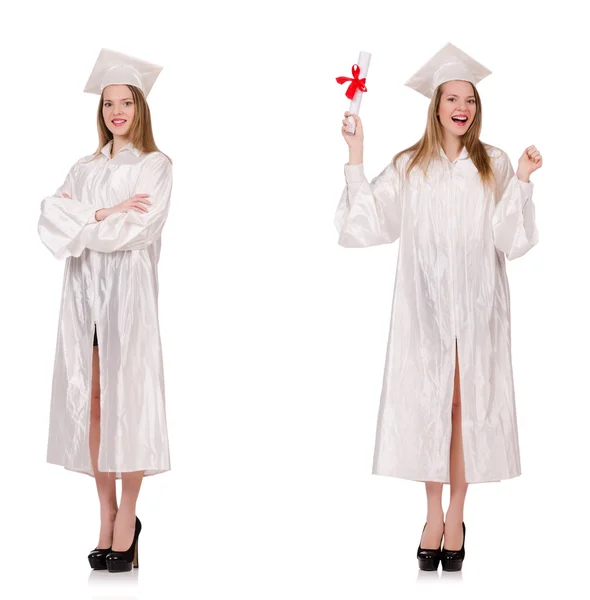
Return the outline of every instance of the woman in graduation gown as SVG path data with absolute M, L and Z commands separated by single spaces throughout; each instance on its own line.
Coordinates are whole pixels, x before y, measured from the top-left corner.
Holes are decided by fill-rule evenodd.
M 95 153 L 76 162 L 55 194 L 42 200 L 38 230 L 42 241 L 57 259 L 66 259 L 53 380 L 47 461 L 95 477 L 100 504 L 101 524 L 98 546 L 88 557 L 92 568 L 122 571 L 137 565 L 137 540 L 142 526 L 134 511 L 143 477 L 170 470 L 162 359 L 158 318 L 158 266 L 162 230 L 168 213 L 172 182 L 172 167 L 169 158 L 158 150 L 153 137 L 147 96 L 162 67 L 123 54 L 103 49 L 84 91 L 100 95 L 98 118 L 99 146 Z M 121 502 L 117 504 L 116 479 L 122 479 Z
M 390 330 L 376 436 L 373 473 L 425 482 L 427 499 L 427 519 L 418 550 L 419 567 L 425 569 L 460 570 L 463 561 L 465 530 L 463 511 L 468 484 L 501 480 L 517 476 L 521 473 L 511 359 L 510 307 L 506 263 L 527 253 L 538 241 L 530 175 L 542 165 L 541 155 L 534 146 L 528 146 L 519 159 L 516 175 L 504 150 L 481 142 L 482 108 L 476 84 L 491 72 L 455 46 L 447 44 L 405 84 L 430 98 L 426 129 L 421 141 L 397 154 L 378 176 L 368 182 L 363 169 L 363 130 L 361 120 L 355 115 L 356 133 L 348 136 L 345 119 L 341 130 L 349 149 L 349 162 L 344 166 L 346 185 L 335 215 L 340 245 L 347 247 L 368 247 L 400 240 Z M 445 516 L 442 506 L 442 484 L 451 484 L 450 504 Z

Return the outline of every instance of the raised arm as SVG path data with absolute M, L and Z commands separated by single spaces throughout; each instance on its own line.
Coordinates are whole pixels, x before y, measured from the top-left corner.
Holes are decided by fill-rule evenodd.
M 520 159 L 518 177 L 514 171 L 508 157 L 503 151 L 496 163 L 495 174 L 497 182 L 497 201 L 492 220 L 494 243 L 497 249 L 503 252 L 508 260 L 512 260 L 523 255 L 538 243 L 538 232 L 535 219 L 535 207 L 532 199 L 533 183 L 529 181 L 530 174 L 542 165 L 540 154 L 534 147 L 529 147 Z
M 381 173 L 370 182 L 366 178 L 363 165 L 363 127 L 359 116 L 354 116 L 356 123 L 355 135 L 350 136 L 346 133 L 345 120 L 343 120 L 342 134 L 349 148 L 349 161 L 344 168 L 346 184 L 337 207 L 335 218 L 335 225 L 339 233 L 338 244 L 347 247 L 365 247 L 394 242 L 399 238 L 401 226 L 401 204 L 399 178 L 397 170 L 391 163 L 385 167 Z

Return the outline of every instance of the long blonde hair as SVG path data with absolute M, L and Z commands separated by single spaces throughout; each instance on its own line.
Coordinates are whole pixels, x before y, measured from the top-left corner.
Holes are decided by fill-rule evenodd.
M 439 158 L 443 139 L 443 128 L 438 117 L 438 111 L 442 95 L 442 84 L 437 87 L 429 105 L 426 128 L 423 137 L 414 145 L 396 154 L 393 160 L 393 164 L 397 169 L 397 162 L 401 155 L 411 152 L 411 157 L 406 169 L 407 177 L 416 166 L 426 173 L 431 160 Z M 462 137 L 462 141 L 479 173 L 483 184 L 491 187 L 495 179 L 491 165 L 491 161 L 484 144 L 479 138 L 482 125 L 482 109 L 481 100 L 476 88 L 472 86 L 477 108 L 473 122 Z
M 150 110 L 144 95 L 140 89 L 131 85 L 127 85 L 131 91 L 135 107 L 135 115 L 129 133 L 129 140 L 136 148 L 145 153 L 154 152 L 160 152 L 155 142 L 152 127 Z M 104 100 L 104 89 L 100 98 L 97 116 L 97 124 L 99 140 L 99 145 L 93 157 L 100 155 L 102 149 L 107 143 L 113 139 L 113 135 L 108 128 L 104 120 L 102 111 Z

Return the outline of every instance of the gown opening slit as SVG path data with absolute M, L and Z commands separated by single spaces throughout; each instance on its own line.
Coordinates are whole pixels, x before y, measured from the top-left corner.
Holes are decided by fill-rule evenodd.
M 461 377 L 461 370 L 459 361 L 458 344 L 458 339 L 455 335 L 455 355 L 453 371 L 453 394 L 451 404 L 451 438 L 449 444 L 449 480 L 450 478 L 450 472 L 452 448 L 452 443 L 454 423 L 453 422 L 453 409 L 457 395 L 459 399 L 460 428 L 463 428 L 463 411 L 461 394 L 462 390 L 460 381 Z M 463 442 L 463 434 L 461 431 L 461 452 L 463 460 L 463 465 L 465 465 L 465 458 Z
M 88 440 L 88 449 L 90 453 L 90 435 L 92 420 L 92 413 L 94 397 L 94 389 L 98 384 L 99 404 L 99 421 L 102 421 L 102 410 L 100 394 L 100 367 L 95 371 L 94 365 L 95 357 L 95 350 L 100 364 L 98 339 L 97 334 L 97 327 L 95 322 L 94 325 L 94 332 L 92 349 L 90 355 L 90 395 L 87 412 L 87 418 L 86 418 L 89 435 Z M 99 429 L 102 433 L 102 422 Z M 98 382 L 94 380 L 95 376 L 97 377 Z M 99 454 L 100 452 L 100 439 L 99 441 Z M 92 476 L 95 476 L 93 471 Z

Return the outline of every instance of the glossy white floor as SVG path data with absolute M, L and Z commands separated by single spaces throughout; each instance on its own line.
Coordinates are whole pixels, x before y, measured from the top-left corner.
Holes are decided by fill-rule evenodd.
M 0 441 L 3 480 L 0 498 L 0 594 L 5 597 L 78 599 L 229 598 L 288 599 L 507 598 L 584 594 L 588 586 L 586 549 L 590 535 L 587 515 L 588 341 L 590 334 L 586 289 L 590 212 L 584 175 L 589 129 L 582 107 L 589 44 L 575 2 L 561 2 L 559 12 L 528 2 L 494 2 L 459 6 L 437 2 L 367 2 L 229 3 L 134 2 L 109 5 L 56 1 L 11 6 L 1 24 L 0 53 L 5 58 L 0 108 L 3 121 L 0 255 L 2 259 Z M 372 77 L 362 110 L 366 133 L 366 172 L 375 176 L 397 151 L 415 142 L 423 132 L 427 101 L 402 84 L 415 69 L 448 40 L 462 47 L 495 71 L 479 88 L 485 105 L 483 139 L 508 151 L 514 165 L 525 146 L 535 143 L 543 152 L 546 166 L 533 176 L 541 242 L 528 255 L 509 264 L 513 317 L 513 350 L 523 476 L 507 483 L 475 485 L 468 491 L 465 571 L 458 575 L 419 574 L 415 554 L 425 515 L 422 484 L 370 476 L 374 436 L 389 321 L 397 245 L 357 251 L 338 248 L 332 218 L 344 182 L 342 168 L 348 156 L 338 128 L 348 103 L 333 77 L 347 73 L 361 48 L 373 52 Z M 63 267 L 42 246 L 35 232 L 40 200 L 55 190 L 78 157 L 94 151 L 96 98 L 80 93 L 100 48 L 113 48 L 166 65 L 150 99 L 157 144 L 174 158 L 174 193 L 160 263 L 160 308 L 173 471 L 145 480 L 137 511 L 143 522 L 138 571 L 115 575 L 89 572 L 86 555 L 96 545 L 98 511 L 93 479 L 45 464 L 51 374 Z

